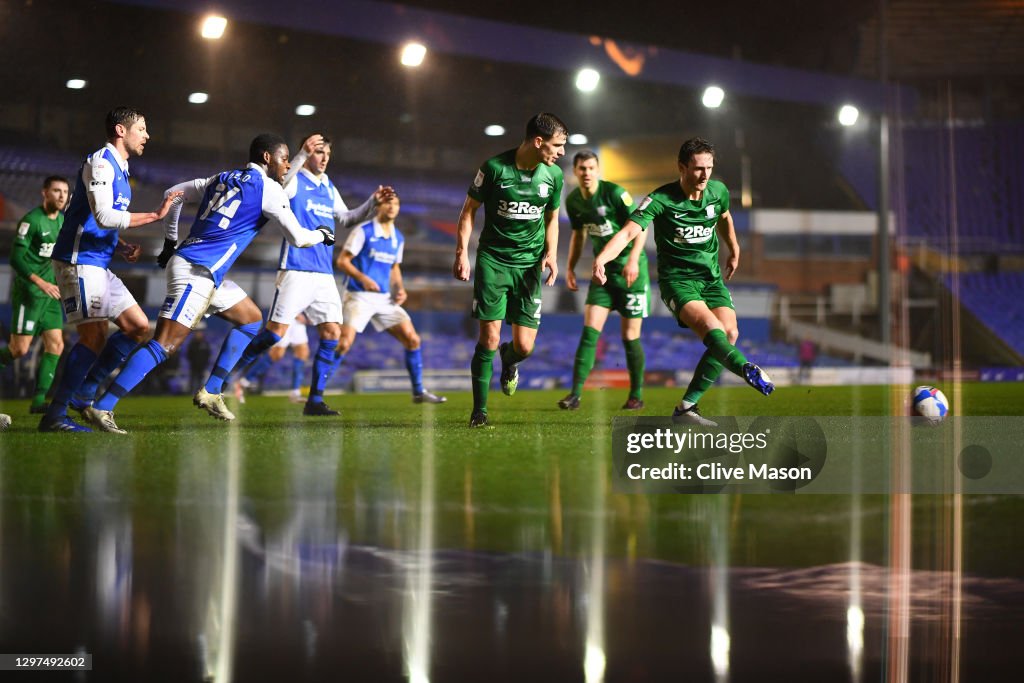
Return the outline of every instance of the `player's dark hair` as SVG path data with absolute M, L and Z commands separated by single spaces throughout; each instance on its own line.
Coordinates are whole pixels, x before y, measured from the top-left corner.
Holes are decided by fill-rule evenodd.
M 68 181 L 65 177 L 57 175 L 52 175 L 45 178 L 42 185 L 42 189 L 49 189 L 52 184 L 59 182 L 69 186 L 70 188 L 70 185 Z
M 554 114 L 545 112 L 537 114 L 530 119 L 527 124 L 526 129 L 525 139 L 529 140 L 540 135 L 545 141 L 551 138 L 558 133 L 568 135 L 567 125 Z
M 593 159 L 598 163 L 600 162 L 596 153 L 590 150 L 583 150 L 576 153 L 573 158 L 573 169 L 580 163 Z
M 713 144 L 702 138 L 696 137 L 685 141 L 680 147 L 678 155 L 678 161 L 687 166 L 696 154 L 702 154 L 706 153 L 715 156 L 715 149 Z
M 263 133 L 255 137 L 250 144 L 249 153 L 249 162 L 261 165 L 265 163 L 263 156 L 265 152 L 272 154 L 281 146 L 287 146 L 287 142 L 280 136 L 272 133 Z
M 135 122 L 144 117 L 141 112 L 133 108 L 121 106 L 113 109 L 107 113 L 105 121 L 106 132 L 108 139 L 116 137 L 115 127 L 119 124 L 124 125 L 126 129 L 130 128 Z

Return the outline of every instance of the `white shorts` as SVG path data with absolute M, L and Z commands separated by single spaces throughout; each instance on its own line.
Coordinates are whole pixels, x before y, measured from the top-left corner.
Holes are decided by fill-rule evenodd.
M 342 307 L 340 295 L 333 275 L 303 271 L 282 270 L 277 273 L 275 298 L 270 312 L 270 322 L 292 325 L 297 315 L 303 312 L 314 327 L 324 323 L 342 323 Z
M 408 313 L 400 306 L 394 303 L 388 293 L 380 292 L 360 292 L 346 291 L 344 302 L 344 324 L 355 328 L 358 333 L 362 333 L 366 327 L 367 323 L 372 323 L 375 330 L 383 331 L 411 319 Z
M 64 314 L 68 323 L 79 324 L 109 319 L 114 320 L 131 307 L 137 305 L 136 301 L 120 279 L 107 269 L 91 265 L 74 265 L 58 260 L 52 260 L 55 277 L 60 292 Z
M 293 320 L 287 331 L 273 347 L 286 348 L 292 346 L 308 345 L 308 335 L 306 325 L 295 320 Z
M 233 307 L 247 298 L 246 292 L 232 280 L 224 279 L 222 283 L 215 291 L 205 315 L 208 316 L 216 315 Z
M 174 255 L 169 262 L 167 268 L 167 293 L 158 316 L 172 320 L 192 329 L 200 322 L 210 306 L 218 289 L 209 270 L 205 267 L 193 264 L 178 255 Z

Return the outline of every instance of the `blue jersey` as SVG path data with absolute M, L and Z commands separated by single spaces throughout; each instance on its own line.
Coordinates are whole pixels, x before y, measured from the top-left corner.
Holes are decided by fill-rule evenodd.
M 209 180 L 199 206 L 196 218 L 187 237 L 176 252 L 190 263 L 207 267 L 218 287 L 222 282 L 226 273 L 238 257 L 251 242 L 269 219 L 263 215 L 265 177 L 258 169 L 249 168 L 222 172 Z
M 354 255 L 352 263 L 355 268 L 376 282 L 382 292 L 387 293 L 390 288 L 390 278 L 392 267 L 402 261 L 404 249 L 404 238 L 397 227 L 393 227 L 390 236 L 385 235 L 379 223 L 371 221 L 353 229 L 343 249 Z M 346 286 L 349 291 L 365 291 L 363 286 L 353 278 L 349 278 Z
M 118 243 L 119 227 L 127 227 L 127 220 L 112 228 L 104 228 L 97 221 L 89 200 L 89 193 L 93 191 L 98 211 L 101 204 L 117 212 L 126 212 L 131 200 L 131 189 L 126 171 L 121 168 L 121 160 L 117 152 L 108 145 L 88 156 L 79 171 L 74 192 L 65 215 L 64 223 L 52 252 L 52 258 L 72 264 L 89 265 L 107 268 Z
M 301 171 L 292 182 L 296 183 L 295 195 L 290 198 L 290 206 L 302 227 L 313 230 L 320 226 L 327 226 L 333 231 L 336 213 L 347 210 L 333 184 L 324 173 L 318 182 L 311 174 Z M 296 248 L 289 244 L 287 240 L 282 240 L 279 265 L 280 270 L 295 270 L 333 274 L 333 247 L 322 244 L 307 248 Z

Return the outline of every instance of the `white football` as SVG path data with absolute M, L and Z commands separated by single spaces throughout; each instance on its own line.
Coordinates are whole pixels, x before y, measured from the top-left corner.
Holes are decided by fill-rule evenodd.
M 912 394 L 912 406 L 915 414 L 929 419 L 934 422 L 941 422 L 950 413 L 950 405 L 945 395 L 935 387 L 923 385 L 915 388 Z
M 12 420 L 10 416 L 6 414 L 0 414 L 0 431 L 5 431 L 11 426 Z

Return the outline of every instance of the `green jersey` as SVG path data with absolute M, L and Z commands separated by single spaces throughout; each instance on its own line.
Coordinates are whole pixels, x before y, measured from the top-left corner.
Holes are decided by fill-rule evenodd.
M 469 197 L 484 204 L 485 212 L 484 226 L 479 239 L 478 256 L 482 256 L 499 265 L 519 268 L 537 265 L 544 252 L 546 229 L 546 212 L 559 210 L 564 175 L 559 167 L 542 164 L 531 170 L 517 169 L 515 162 L 516 149 L 512 149 L 488 160 L 481 166 L 468 192 Z
M 566 198 L 566 208 L 573 230 L 585 230 L 592 240 L 595 257 L 600 252 L 611 238 L 616 233 L 625 225 L 633 208 L 633 199 L 625 189 L 614 183 L 600 180 L 594 194 L 588 200 L 584 198 L 579 188 L 572 191 Z M 616 259 L 607 264 L 607 268 L 616 271 L 621 271 L 628 259 L 632 241 Z
M 30 277 L 34 274 L 46 281 L 56 283 L 51 261 L 51 254 L 64 220 L 64 215 L 60 211 L 54 219 L 47 217 L 41 207 L 37 207 L 23 217 L 18 226 L 11 253 L 11 264 L 16 274 L 15 285 L 31 296 L 47 296 L 32 283 Z
M 631 214 L 630 219 L 645 229 L 653 222 L 659 274 L 659 281 L 672 280 L 716 280 L 721 278 L 718 256 L 719 246 L 715 227 L 723 214 L 729 210 L 729 191 L 722 182 L 713 179 L 708 182 L 700 200 L 694 201 L 688 199 L 678 181 L 664 185 L 649 194 Z

